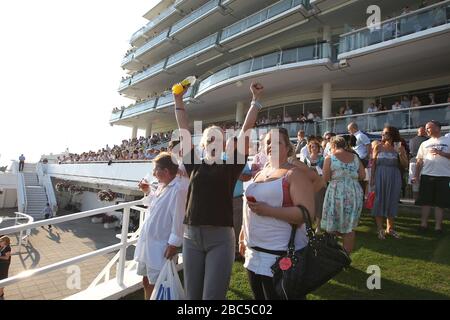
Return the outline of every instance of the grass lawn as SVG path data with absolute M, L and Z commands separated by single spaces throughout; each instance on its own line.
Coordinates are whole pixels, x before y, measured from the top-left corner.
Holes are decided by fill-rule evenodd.
M 332 280 L 306 298 L 311 299 L 450 299 L 450 224 L 446 216 L 444 228 L 446 234 L 439 236 L 430 231 L 425 234 L 418 234 L 417 229 L 420 223 L 420 216 L 406 215 L 400 216 L 397 220 L 396 229 L 403 239 L 386 238 L 383 242 L 377 239 L 374 221 L 368 214 L 364 214 L 357 229 L 355 250 L 352 254 L 352 267 L 342 272 Z M 242 263 L 235 263 L 229 292 L 226 297 L 233 300 L 251 299 L 252 295 Z M 369 265 L 378 265 L 381 270 L 381 290 L 368 290 L 366 284 L 369 275 L 366 271 Z M 429 227 L 434 227 L 434 221 L 430 221 Z
M 420 217 L 416 215 L 402 215 L 397 220 L 396 229 L 403 239 L 395 239 L 390 237 L 383 241 L 377 239 L 376 230 L 373 219 L 366 212 L 362 217 L 357 230 L 355 250 L 352 254 L 352 266 L 347 270 L 342 272 L 332 280 L 307 297 L 311 300 L 320 299 L 419 299 L 450 299 L 450 228 L 449 215 L 444 218 L 444 235 L 438 236 L 433 231 L 423 234 L 418 234 L 417 229 L 420 223 Z M 231 300 L 245 300 L 252 299 L 252 295 L 247 278 L 247 274 L 241 263 L 236 262 L 233 267 L 233 271 L 230 288 L 226 297 Z M 366 271 L 369 265 L 378 265 L 381 270 L 381 290 L 368 290 L 366 284 L 369 275 Z M 144 294 L 141 290 L 125 299 L 142 299 Z M 434 228 L 434 221 L 430 220 L 429 227 Z

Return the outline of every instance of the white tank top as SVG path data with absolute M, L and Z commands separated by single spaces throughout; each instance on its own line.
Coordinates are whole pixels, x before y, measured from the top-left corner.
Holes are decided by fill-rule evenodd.
M 277 250 L 275 251 L 287 250 L 289 240 L 292 228 L 290 223 L 271 217 L 260 216 L 251 211 L 247 204 L 246 200 L 244 197 L 243 215 L 243 224 L 246 244 L 247 248 L 258 247 L 270 250 Z M 282 207 L 283 201 L 283 177 L 269 182 L 251 183 L 246 190 L 245 195 L 254 197 L 256 201 L 265 203 L 273 207 Z M 296 232 L 295 241 L 296 251 L 306 246 L 308 242 L 304 223 Z

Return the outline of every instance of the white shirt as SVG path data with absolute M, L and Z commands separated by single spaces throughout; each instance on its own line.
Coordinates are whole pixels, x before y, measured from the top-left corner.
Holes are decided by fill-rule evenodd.
M 352 115 L 353 114 L 353 110 L 351 109 L 347 109 L 344 111 L 344 115 Z
M 141 230 L 134 256 L 134 260 L 143 263 L 150 269 L 161 270 L 165 262 L 164 253 L 168 244 L 179 247 L 182 243 L 183 235 L 183 222 L 185 215 L 185 210 L 188 186 L 187 179 L 176 176 L 164 189 L 160 186 L 155 194 L 149 197 L 150 201 L 150 206 Z
M 300 151 L 300 160 L 302 163 L 309 154 L 308 145 L 305 145 Z
M 421 174 L 425 175 L 450 177 L 450 160 L 442 156 L 437 155 L 433 155 L 429 152 L 434 148 L 440 150 L 446 153 L 450 153 L 450 138 L 442 136 L 438 138 L 431 138 L 425 141 L 420 145 L 419 150 L 417 155 L 417 159 L 423 159 L 423 166 Z
M 397 104 L 399 105 L 395 104 L 393 105 L 392 106 L 392 110 L 398 110 L 402 108 L 403 107 L 399 104 Z
M 367 113 L 377 112 L 377 107 L 375 106 L 370 106 L 367 111 Z
M 354 148 L 353 146 L 353 150 L 359 155 L 360 159 L 366 159 L 368 154 L 367 153 L 367 148 L 366 146 L 370 144 L 370 139 L 364 134 L 360 131 L 357 131 L 354 135 L 356 139 L 356 144 Z

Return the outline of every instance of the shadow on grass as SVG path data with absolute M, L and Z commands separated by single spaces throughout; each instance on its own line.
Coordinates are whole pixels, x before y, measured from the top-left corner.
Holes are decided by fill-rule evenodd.
M 397 239 L 387 236 L 386 240 L 379 240 L 376 235 L 376 228 L 372 217 L 365 215 L 361 217 L 360 223 L 356 231 L 356 240 L 354 253 L 358 253 L 361 248 L 367 249 L 373 252 L 398 258 L 406 258 L 428 262 L 432 261 L 450 265 L 450 237 L 436 234 L 432 231 L 421 234 L 416 230 L 420 222 L 420 218 L 407 217 L 401 216 L 396 219 L 396 229 L 402 238 Z M 448 230 L 448 221 L 443 228 Z
M 368 290 L 367 285 L 367 281 L 370 275 L 352 267 L 347 270 L 342 272 L 331 281 L 315 291 L 312 295 L 307 298 L 312 299 L 344 299 L 348 300 L 369 299 L 387 299 L 391 300 L 406 299 L 449 299 L 449 296 L 432 291 L 408 285 L 398 282 L 386 279 L 381 276 L 381 289 Z

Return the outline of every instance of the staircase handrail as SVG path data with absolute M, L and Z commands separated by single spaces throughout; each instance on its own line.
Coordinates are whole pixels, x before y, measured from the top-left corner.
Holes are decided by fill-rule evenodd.
M 27 207 L 26 187 L 23 172 L 18 172 L 17 175 L 18 180 L 17 186 L 18 206 L 19 212 L 24 213 Z
M 58 205 L 52 182 L 50 177 L 43 169 L 43 165 L 42 163 L 38 163 L 36 167 L 36 172 L 38 176 L 39 182 L 40 185 L 44 187 L 46 193 L 47 199 L 52 209 L 52 212 L 57 212 L 58 210 Z

